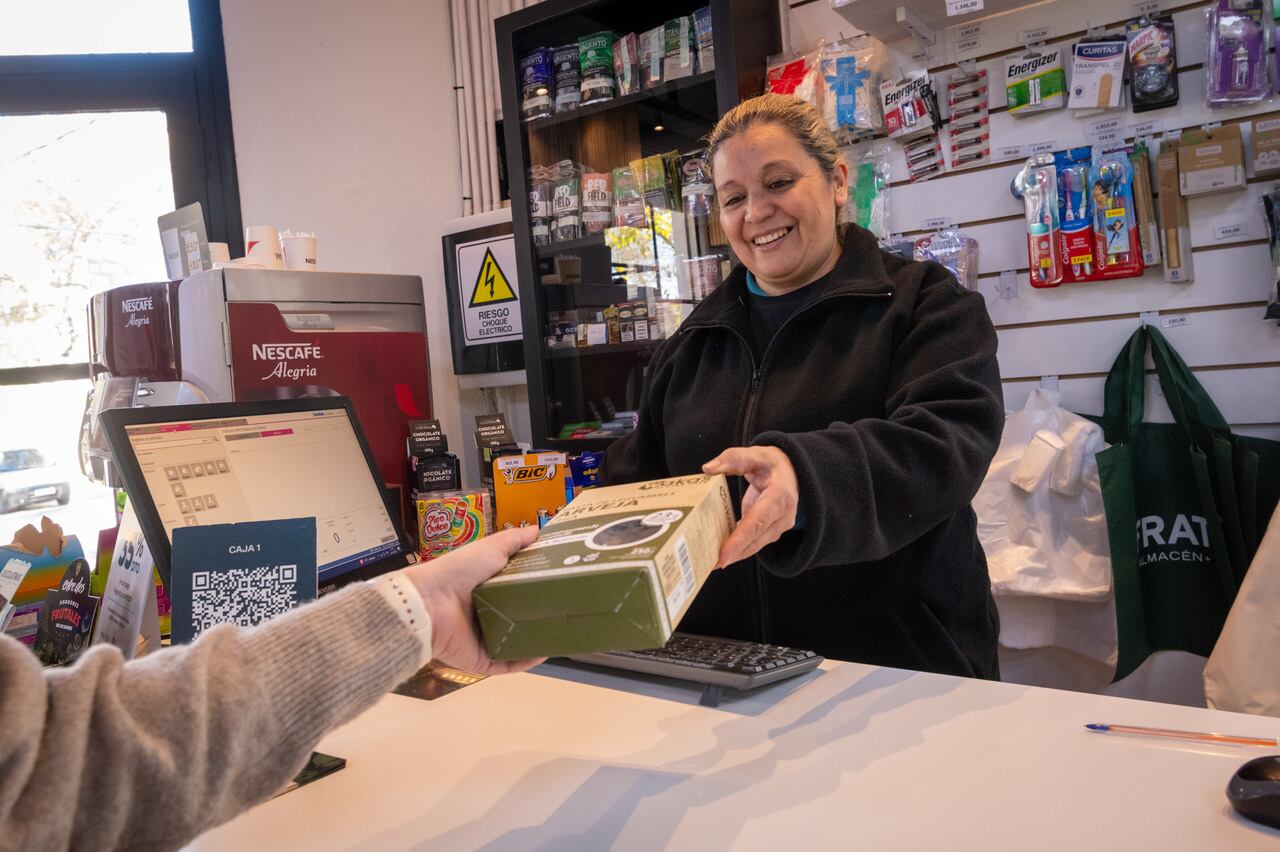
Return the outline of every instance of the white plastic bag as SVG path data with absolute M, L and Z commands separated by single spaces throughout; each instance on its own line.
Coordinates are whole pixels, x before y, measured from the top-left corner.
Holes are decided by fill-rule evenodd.
M 1204 671 L 1205 697 L 1210 708 L 1280 717 L 1280 618 L 1276 615 L 1280 600 L 1280 510 L 1276 510 L 1246 574 Z
M 1060 407 L 1056 394 L 1038 388 L 1030 395 L 1024 409 L 1007 417 L 999 449 L 973 502 L 978 518 L 978 533 L 986 554 L 994 594 L 999 595 L 1034 595 L 1066 600 L 1099 600 L 1109 597 L 1112 587 L 1110 555 L 1095 453 L 1105 448 L 1101 427 Z

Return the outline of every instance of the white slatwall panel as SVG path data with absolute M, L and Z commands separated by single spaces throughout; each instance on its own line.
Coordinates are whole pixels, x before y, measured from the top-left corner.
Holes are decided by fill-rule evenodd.
M 1098 414 L 1102 408 L 1103 377 L 1144 311 L 1178 314 L 1185 324 L 1164 328 L 1165 333 L 1239 432 L 1280 439 L 1280 327 L 1262 320 L 1262 307 L 1274 275 L 1265 243 L 1266 230 L 1260 199 L 1272 183 L 1255 180 L 1244 191 L 1189 200 L 1197 281 L 1187 285 L 1166 284 L 1158 267 L 1140 278 L 1036 290 L 1029 287 L 1021 203 L 1009 194 L 1009 183 L 1020 161 L 961 170 L 923 184 L 897 183 L 906 176 L 899 146 L 895 146 L 894 183 L 890 198 L 891 230 L 908 234 L 920 231 L 926 218 L 949 217 L 980 242 L 981 291 L 1000 335 L 1000 359 L 1007 409 L 1019 408 L 1043 375 L 1063 376 L 1059 386 L 1066 407 Z M 1085 144 L 1089 124 L 1102 118 L 1121 117 L 1128 128 L 1154 119 L 1158 131 L 1176 131 L 1210 121 L 1241 122 L 1246 135 L 1250 117 L 1280 115 L 1280 100 L 1250 108 L 1210 110 L 1203 104 L 1205 39 L 1202 5 L 1166 2 L 1161 7 L 1174 10 L 1179 56 L 1181 97 L 1177 107 L 1136 115 L 1128 111 L 1078 120 L 1065 110 L 1019 119 L 1000 111 L 991 115 L 992 148 L 1054 141 L 1058 148 Z M 1132 14 L 1132 3 L 1109 0 L 1053 0 L 985 21 L 977 57 L 992 79 L 992 107 L 1003 108 L 1002 57 L 1016 49 L 1019 31 L 1045 25 L 1054 27 L 1050 42 L 1070 45 L 1088 24 L 1114 29 Z M 825 0 L 793 5 L 790 16 L 792 44 L 797 47 L 856 32 Z M 949 33 L 927 59 L 935 74 L 948 75 L 956 58 Z M 1001 299 L 995 288 L 1004 269 L 1018 272 L 1017 297 Z M 889 45 L 895 61 L 908 68 L 916 46 L 909 41 Z M 1154 419 L 1168 419 L 1153 375 L 1147 388 Z M 1219 240 L 1218 228 L 1243 225 L 1240 235 Z
M 1000 347 L 999 355 L 1002 377 L 1011 378 L 1064 374 L 1106 372 L 1138 324 L 1136 318 L 1125 318 L 1094 320 L 1088 323 L 1063 323 L 1002 329 L 998 331 Z M 1262 322 L 1260 308 L 1239 307 L 1185 314 L 1188 325 L 1161 330 L 1188 365 L 1192 367 L 1238 365 L 1270 361 L 1280 364 L 1280 357 L 1258 358 L 1263 354 L 1280 355 L 1280 329 L 1275 322 Z M 1271 389 L 1280 393 L 1280 372 L 1272 376 Z
M 1263 244 L 1215 251 L 1196 252 L 1195 256 L 1196 282 L 1189 285 L 1173 285 L 1163 281 L 1161 269 L 1155 268 L 1139 279 L 1071 284 L 1033 291 L 1025 274 L 1020 274 L 1016 298 L 1001 299 L 996 291 L 999 278 L 987 277 L 980 280 L 980 291 L 986 296 L 990 315 L 997 326 L 1070 320 L 1085 316 L 1102 317 L 1156 311 L 1166 313 L 1265 300 L 1267 281 L 1271 269 L 1268 250 Z
M 1240 423 L 1280 423 L 1280 394 L 1258 393 L 1259 385 L 1265 378 L 1266 368 L 1237 368 L 1225 370 L 1199 370 L 1197 378 L 1220 408 L 1234 410 Z M 1103 410 L 1104 379 L 1100 377 L 1064 378 L 1057 383 L 1063 405 L 1070 410 L 1091 414 L 1101 414 Z M 1148 420 L 1155 422 L 1171 422 L 1172 418 L 1155 375 L 1150 374 L 1146 384 Z M 1041 385 L 1039 380 L 1006 382 L 1004 389 L 1005 406 L 1011 410 L 1024 406 L 1029 393 Z

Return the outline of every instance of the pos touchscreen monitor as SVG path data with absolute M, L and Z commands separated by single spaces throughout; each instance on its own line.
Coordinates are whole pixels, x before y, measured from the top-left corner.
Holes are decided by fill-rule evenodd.
M 316 518 L 318 584 L 321 594 L 354 580 L 368 578 L 409 564 L 414 549 L 408 546 L 350 402 L 346 397 L 318 398 L 106 410 L 101 417 L 111 451 L 166 588 L 169 584 L 172 533 L 176 527 L 306 517 Z

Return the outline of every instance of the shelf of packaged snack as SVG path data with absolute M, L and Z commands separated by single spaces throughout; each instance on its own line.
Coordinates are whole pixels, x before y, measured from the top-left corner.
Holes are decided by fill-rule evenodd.
M 565 112 L 525 121 L 524 126 L 530 130 L 541 130 L 581 119 L 590 116 L 653 100 L 659 100 L 668 95 L 678 91 L 708 84 L 714 85 L 716 74 L 712 71 L 663 83 L 649 89 L 634 93 L 620 96 Z
M 581 347 L 575 346 L 569 346 L 557 348 L 548 348 L 547 353 L 550 358 L 556 359 L 619 354 L 631 352 L 639 352 L 650 351 L 656 348 L 663 340 L 634 341 Z

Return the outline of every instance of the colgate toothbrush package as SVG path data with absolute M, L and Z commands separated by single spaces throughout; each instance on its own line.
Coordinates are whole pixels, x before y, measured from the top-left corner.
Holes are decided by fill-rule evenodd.
M 1057 232 L 1057 254 L 1061 259 L 1062 281 L 1068 283 L 1107 280 L 1140 276 L 1144 269 L 1136 207 L 1133 195 L 1133 170 L 1126 150 L 1121 150 L 1096 156 L 1088 146 L 1053 153 L 1056 176 L 1056 201 L 1060 225 Z
M 1041 154 L 1028 159 L 1026 166 L 1015 180 L 1024 201 L 1028 244 L 1030 286 L 1038 288 L 1056 287 L 1062 283 L 1063 271 L 1059 246 L 1060 231 L 1057 169 L 1052 155 Z
M 1108 279 L 1141 275 L 1144 269 L 1135 204 L 1132 191 L 1133 171 L 1127 152 L 1122 150 L 1097 156 L 1090 170 L 1091 190 L 1094 209 L 1094 228 L 1098 260 L 1095 266 L 1095 278 Z
M 1091 280 L 1096 263 L 1093 223 L 1094 219 L 1090 191 L 1090 149 L 1086 147 L 1059 152 L 1054 155 L 1058 181 L 1058 201 L 1061 221 L 1060 240 L 1064 262 L 1064 280 L 1073 281 Z

